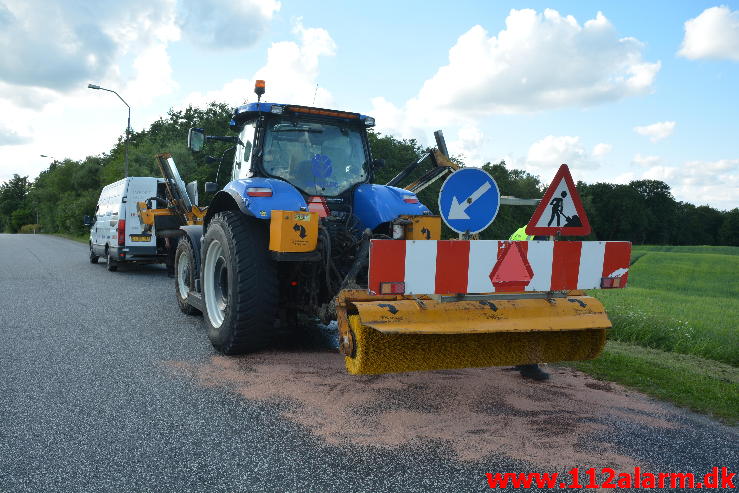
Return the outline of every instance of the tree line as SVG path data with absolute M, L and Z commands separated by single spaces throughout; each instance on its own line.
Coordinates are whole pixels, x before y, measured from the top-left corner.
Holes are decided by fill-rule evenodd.
M 675 199 L 666 183 L 655 180 L 639 180 L 624 184 L 578 182 L 577 187 L 593 230 L 589 239 L 606 240 L 627 240 L 637 244 L 683 245 L 739 245 L 739 207 L 725 212 L 708 206 L 698 206 Z M 34 180 L 17 175 L 0 185 L 0 231 L 8 233 L 29 232 L 35 229 L 47 233 L 86 234 L 81 217 L 93 214 L 102 187 L 123 177 L 124 145 L 122 136 L 109 152 L 79 160 L 66 159 L 54 162 Z M 215 181 L 217 172 L 219 188 L 230 180 L 232 152 L 228 143 L 210 143 L 206 153 L 191 153 L 186 147 L 187 132 L 190 127 L 201 127 L 210 135 L 228 135 L 232 108 L 224 104 L 212 103 L 208 107 L 171 110 L 144 130 L 132 133 L 129 142 L 129 176 L 160 176 L 153 156 L 163 152 L 171 153 L 185 181 L 198 180 L 203 204 L 211 198 L 201 190 L 205 181 Z M 370 132 L 370 146 L 374 157 L 385 159 L 385 166 L 376 172 L 374 182 L 385 183 L 406 166 L 428 151 L 416 141 Z M 503 161 L 482 166 L 495 180 L 502 194 L 522 198 L 540 198 L 548 185 L 526 171 L 510 168 Z M 534 211 L 534 206 L 502 206 L 492 225 L 479 235 L 484 239 L 502 239 L 527 223 Z M 440 180 L 419 193 L 419 199 L 437 214 Z M 419 168 L 408 180 L 418 177 L 425 169 Z M 445 229 L 444 237 L 453 237 L 452 231 Z M 454 159 L 461 166 L 465 165 L 460 159 Z M 221 155 L 224 163 L 218 168 Z

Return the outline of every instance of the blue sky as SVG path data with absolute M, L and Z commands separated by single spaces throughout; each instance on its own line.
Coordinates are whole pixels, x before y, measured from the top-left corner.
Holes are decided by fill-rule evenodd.
M 530 171 L 548 182 L 561 162 L 569 163 L 576 180 L 621 182 L 647 177 L 667 181 L 678 199 L 727 209 L 739 206 L 739 134 L 737 84 L 739 80 L 739 5 L 735 2 L 507 2 L 465 1 L 343 2 L 172 0 L 136 0 L 92 6 L 83 1 L 0 0 L 0 175 L 0 181 L 17 173 L 34 177 L 49 163 L 38 155 L 78 158 L 107 151 L 125 127 L 125 107 L 112 95 L 85 89 L 89 81 L 118 90 L 132 104 L 132 127 L 142 128 L 168 110 L 215 99 L 234 104 L 253 99 L 253 79 L 267 78 L 267 100 L 311 104 L 322 105 L 375 115 L 379 131 L 431 144 L 433 129 L 443 128 L 451 149 L 472 165 L 504 159 L 512 166 Z M 33 27 L 51 15 L 57 22 L 41 40 Z

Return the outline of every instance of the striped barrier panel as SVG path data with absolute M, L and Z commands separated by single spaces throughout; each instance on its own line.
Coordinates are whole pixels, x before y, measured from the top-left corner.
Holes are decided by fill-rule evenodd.
M 369 291 L 374 294 L 446 294 L 536 291 L 553 291 L 583 289 L 622 288 L 627 284 L 631 247 L 631 242 L 571 241 L 426 240 L 371 240 L 369 268 Z

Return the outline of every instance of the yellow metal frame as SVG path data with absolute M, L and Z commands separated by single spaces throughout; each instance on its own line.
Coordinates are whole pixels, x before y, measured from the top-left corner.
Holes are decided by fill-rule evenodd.
M 524 292 L 521 299 L 484 299 L 445 302 L 428 296 L 417 297 L 401 295 L 372 295 L 363 290 L 344 290 L 336 297 L 336 306 L 340 345 L 348 372 L 355 374 L 373 374 L 394 372 L 523 364 L 591 359 L 598 355 L 604 346 L 606 330 L 612 326 L 603 307 L 597 299 L 587 296 L 581 291 L 570 291 L 564 298 L 525 298 Z

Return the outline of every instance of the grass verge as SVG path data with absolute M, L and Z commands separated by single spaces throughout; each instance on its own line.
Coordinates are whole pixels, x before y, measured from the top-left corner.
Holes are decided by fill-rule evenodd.
M 51 235 L 60 237 L 87 244 L 89 240 L 89 234 L 77 235 L 70 234 L 66 233 L 53 233 Z
M 608 341 L 604 352 L 595 360 L 570 363 L 566 364 L 600 379 L 613 381 L 636 389 L 654 397 L 665 400 L 692 410 L 714 416 L 731 425 L 739 424 L 739 369 L 733 366 L 691 355 L 677 354 L 616 341 Z
M 591 293 L 603 302 L 613 324 L 608 337 L 614 340 L 677 353 L 688 354 L 739 366 L 739 284 L 736 280 L 736 274 L 739 270 L 739 256 L 732 253 L 737 247 L 635 247 L 629 279 L 629 286 L 624 290 L 601 290 Z

